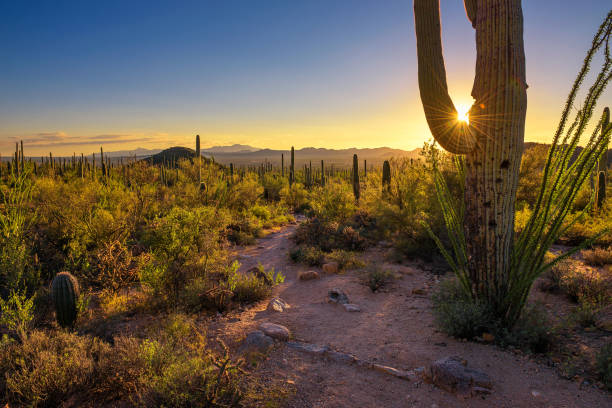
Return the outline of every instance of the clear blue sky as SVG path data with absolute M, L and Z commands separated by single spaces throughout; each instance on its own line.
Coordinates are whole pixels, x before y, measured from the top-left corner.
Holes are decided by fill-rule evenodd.
M 351 147 L 389 146 L 408 149 L 420 146 L 429 137 L 418 95 L 412 0 L 327 0 L 111 1 L 30 1 L 0 0 L 0 153 L 9 154 L 16 139 L 24 139 L 31 154 L 53 151 L 58 154 L 96 151 L 101 143 L 107 151 L 138 147 L 165 147 L 175 144 L 192 144 L 195 133 L 202 135 L 204 145 L 242 143 L 263 147 L 286 148 L 290 146 Z M 612 6 L 609 0 L 523 0 L 529 105 L 526 140 L 549 141 L 566 94 L 596 29 Z M 442 0 L 443 32 L 449 87 L 457 103 L 469 103 L 474 65 L 474 32 L 465 17 L 462 0 Z M 602 102 L 612 103 L 609 90 Z

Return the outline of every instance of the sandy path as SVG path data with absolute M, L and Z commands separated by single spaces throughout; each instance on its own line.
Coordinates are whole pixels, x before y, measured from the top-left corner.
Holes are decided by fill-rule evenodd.
M 217 319 L 209 327 L 209 334 L 223 336 L 233 347 L 250 331 L 256 329 L 261 322 L 268 321 L 287 326 L 297 340 L 327 345 L 337 350 L 354 354 L 358 357 L 405 370 L 426 366 L 440 358 L 455 355 L 463 357 L 471 367 L 486 371 L 494 381 L 493 394 L 463 401 L 429 384 L 399 379 L 367 369 L 333 362 L 279 345 L 257 370 L 264 382 L 276 380 L 292 384 L 296 393 L 286 403 L 287 407 L 566 407 L 612 407 L 612 396 L 593 387 L 581 388 L 579 384 L 560 378 L 552 368 L 541 365 L 524 357 L 489 345 L 461 342 L 446 336 L 435 329 L 430 309 L 429 288 L 436 284 L 434 276 L 414 266 L 393 266 L 401 276 L 383 293 L 373 293 L 359 281 L 354 271 L 339 275 L 323 275 L 319 280 L 303 282 L 297 280 L 297 273 L 307 267 L 290 263 L 286 254 L 291 245 L 289 238 L 295 229 L 294 224 L 259 240 L 257 245 L 240 252 L 241 269 L 246 270 L 260 262 L 268 269 L 272 267 L 286 275 L 285 283 L 276 288 L 275 293 L 292 306 L 285 314 L 266 311 L 267 301 Z M 328 290 L 334 287 L 340 288 L 348 294 L 350 301 L 361 306 L 361 313 L 348 313 L 340 306 L 329 304 L 325 301 Z M 382 252 L 373 249 L 366 256 L 374 262 L 382 262 Z M 414 295 L 412 289 L 425 289 L 426 295 Z

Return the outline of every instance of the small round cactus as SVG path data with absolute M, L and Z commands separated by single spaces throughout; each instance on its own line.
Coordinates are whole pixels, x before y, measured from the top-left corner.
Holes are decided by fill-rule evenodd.
M 69 327 L 73 325 L 77 317 L 77 303 L 79 295 L 79 287 L 77 279 L 68 272 L 59 272 L 54 278 L 51 285 L 52 298 L 54 303 L 58 324 L 63 327 Z

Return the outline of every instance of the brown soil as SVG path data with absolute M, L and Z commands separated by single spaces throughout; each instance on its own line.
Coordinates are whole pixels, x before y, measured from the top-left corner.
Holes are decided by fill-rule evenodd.
M 283 403 L 286 407 L 588 407 L 612 407 L 612 396 L 594 386 L 560 378 L 558 370 L 520 353 L 501 349 L 492 345 L 458 341 L 436 330 L 431 311 L 430 293 L 437 283 L 437 277 L 415 265 L 384 265 L 396 271 L 398 278 L 381 292 L 372 293 L 368 287 L 360 283 L 358 274 L 352 271 L 336 275 L 321 274 L 321 279 L 305 282 L 297 280 L 297 272 L 311 268 L 291 263 L 287 255 L 295 226 L 289 226 L 260 239 L 257 245 L 240 251 L 239 258 L 245 271 L 261 262 L 266 269 L 272 267 L 286 275 L 285 283 L 276 288 L 275 293 L 292 306 L 284 313 L 266 311 L 267 300 L 246 309 L 215 318 L 209 325 L 209 335 L 222 337 L 234 349 L 245 335 L 265 321 L 286 325 L 297 340 L 329 346 L 336 350 L 353 354 L 357 357 L 404 370 L 427 366 L 437 359 L 455 355 L 467 359 L 468 366 L 487 372 L 494 382 L 492 395 L 464 400 L 423 381 L 409 381 L 360 367 L 333 362 L 321 357 L 304 354 L 281 343 L 254 370 L 254 374 L 267 389 L 284 388 L 292 393 Z M 327 291 L 336 286 L 347 293 L 351 302 L 360 305 L 362 312 L 347 313 L 342 306 L 326 303 Z M 377 248 L 364 255 L 371 262 L 384 264 L 383 249 Z M 556 308 L 559 302 L 554 303 L 546 298 Z

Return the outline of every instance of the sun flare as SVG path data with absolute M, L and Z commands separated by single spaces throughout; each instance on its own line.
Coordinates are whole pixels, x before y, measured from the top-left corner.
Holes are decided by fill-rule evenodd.
M 466 105 L 459 105 L 456 107 L 457 111 L 457 120 L 469 124 L 469 113 L 470 107 Z

